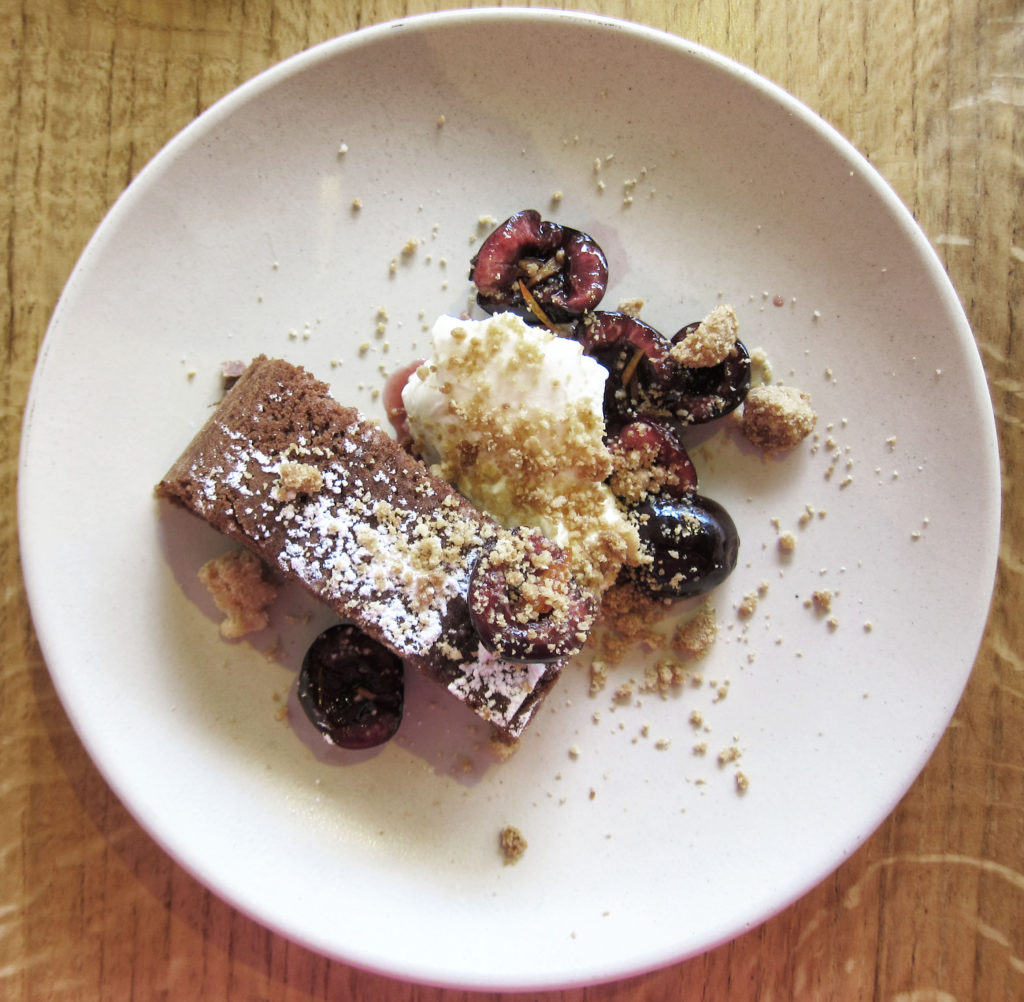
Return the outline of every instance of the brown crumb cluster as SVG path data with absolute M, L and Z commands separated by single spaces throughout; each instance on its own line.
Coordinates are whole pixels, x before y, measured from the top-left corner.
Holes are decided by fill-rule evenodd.
M 672 359 L 687 368 L 705 368 L 719 364 L 729 357 L 735 349 L 739 326 L 737 317 L 732 307 L 727 305 L 717 306 L 689 335 L 671 348 L 669 354 Z
M 741 424 L 744 435 L 752 444 L 768 453 L 783 451 L 794 447 L 806 438 L 813 430 L 818 417 L 811 405 L 810 395 L 794 387 L 773 384 L 751 387 L 744 402 Z
M 499 849 L 505 865 L 512 865 L 520 860 L 529 846 L 520 829 L 512 825 L 507 825 L 500 830 L 498 839 Z
M 277 585 L 267 580 L 262 562 L 248 550 L 238 549 L 208 560 L 200 569 L 198 576 L 213 598 L 216 606 L 225 616 L 220 625 L 220 634 L 228 639 L 238 639 L 249 633 L 265 629 L 268 624 L 268 608 L 278 593 Z
M 665 604 L 644 594 L 630 584 L 619 584 L 607 590 L 604 594 L 598 619 L 602 627 L 600 637 L 594 638 L 599 663 L 607 667 L 616 665 L 620 662 L 629 648 L 636 644 L 642 644 L 652 651 L 662 646 L 665 638 L 655 629 L 666 613 Z
M 284 499 L 293 499 L 301 494 L 313 494 L 321 490 L 324 481 L 321 472 L 317 467 L 310 464 L 290 461 L 280 463 L 279 470 L 280 483 Z
M 705 602 L 690 618 L 679 624 L 668 636 L 658 628 L 665 618 L 666 605 L 645 595 L 630 585 L 619 585 L 605 592 L 599 619 L 599 626 L 591 636 L 591 646 L 594 652 L 590 665 L 590 692 L 592 696 L 607 686 L 609 671 L 621 663 L 629 650 L 638 645 L 657 657 L 647 664 L 640 687 L 643 691 L 664 694 L 692 679 L 692 665 L 708 653 L 715 641 L 718 630 L 717 615 L 713 606 Z M 614 695 L 616 702 L 628 702 L 634 695 L 635 685 L 628 681 L 617 685 Z
M 690 659 L 698 659 L 704 657 L 710 650 L 717 636 L 718 628 L 717 617 L 714 607 L 705 602 L 692 618 L 678 626 L 672 636 L 671 647 L 680 656 Z
M 666 487 L 673 487 L 679 484 L 678 474 L 666 465 L 659 462 L 659 446 L 653 441 L 645 441 L 635 447 L 627 447 L 618 438 L 609 445 L 613 472 L 607 482 L 614 495 L 626 506 L 633 505 L 652 495 L 656 495 Z

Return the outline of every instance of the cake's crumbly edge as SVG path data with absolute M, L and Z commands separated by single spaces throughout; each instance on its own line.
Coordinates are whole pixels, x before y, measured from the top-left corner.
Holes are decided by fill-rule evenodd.
M 217 607 L 225 615 L 219 627 L 221 635 L 228 639 L 238 639 L 250 633 L 265 629 L 268 624 L 268 608 L 277 596 L 278 586 L 267 579 L 263 562 L 248 550 L 236 549 L 210 559 L 199 569 L 198 576 L 211 595 Z

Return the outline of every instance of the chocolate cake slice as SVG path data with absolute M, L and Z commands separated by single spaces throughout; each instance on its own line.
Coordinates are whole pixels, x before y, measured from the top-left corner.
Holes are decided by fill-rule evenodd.
M 548 663 L 512 663 L 493 656 L 484 648 L 471 622 L 467 598 L 470 574 L 478 554 L 506 531 L 404 451 L 392 438 L 358 412 L 333 400 L 326 384 L 290 362 L 259 356 L 245 369 L 201 430 L 157 487 L 157 494 L 189 510 L 257 555 L 286 578 L 300 582 L 346 620 L 352 621 L 462 701 L 506 737 L 518 737 L 561 672 L 565 659 Z

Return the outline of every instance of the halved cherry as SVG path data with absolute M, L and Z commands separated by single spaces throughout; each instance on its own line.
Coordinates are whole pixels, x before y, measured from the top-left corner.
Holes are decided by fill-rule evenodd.
M 584 592 L 571 574 L 567 550 L 544 537 L 536 530 L 520 529 L 503 535 L 481 552 L 471 573 L 468 594 L 470 619 L 484 647 L 495 656 L 510 662 L 545 663 L 571 656 L 582 648 L 594 619 L 596 605 L 594 597 Z
M 655 467 L 659 467 L 669 475 L 658 478 L 658 493 L 672 497 L 677 497 L 696 492 L 698 485 L 696 469 L 678 435 L 668 421 L 647 415 L 642 415 L 619 428 L 608 437 L 608 448 L 616 457 L 636 456 L 637 462 L 643 464 L 648 474 Z
M 402 720 L 404 701 L 404 664 L 395 654 L 352 624 L 339 624 L 322 632 L 308 649 L 301 667 L 297 689 L 299 701 L 310 720 L 330 743 L 348 749 L 364 749 L 384 743 L 394 736 Z
M 623 313 L 596 311 L 574 324 L 573 336 L 582 343 L 585 353 L 596 358 L 608 371 L 605 394 L 606 421 L 624 424 L 643 415 L 668 418 L 685 425 L 705 423 L 725 415 L 741 404 L 750 386 L 750 359 L 746 347 L 737 339 L 733 352 L 723 362 L 703 368 L 687 367 L 671 355 L 671 348 L 698 328 L 699 322 L 687 325 L 670 339 L 643 321 Z
M 543 322 L 544 318 L 558 324 L 572 320 L 594 309 L 603 297 L 608 278 L 607 261 L 599 245 L 586 233 L 543 219 L 538 211 L 530 209 L 513 214 L 486 238 L 471 263 L 470 279 L 477 286 L 477 303 L 490 313 L 505 311 L 515 312 L 531 323 Z M 533 304 L 539 307 L 544 316 L 538 316 Z

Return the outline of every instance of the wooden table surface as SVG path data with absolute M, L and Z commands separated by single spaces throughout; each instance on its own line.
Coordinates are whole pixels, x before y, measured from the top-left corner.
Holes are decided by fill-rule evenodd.
M 1014 491 L 1024 457 L 1021 344 L 1024 297 L 1024 10 L 1022 0 L 779 0 L 767 4 L 740 0 L 603 0 L 580 9 L 631 19 L 696 40 L 742 62 L 794 93 L 850 138 L 892 184 L 937 249 L 967 310 L 988 376 L 1001 438 L 1005 515 L 994 602 L 976 667 L 953 723 L 918 781 L 879 831 L 835 873 L 788 910 L 748 934 L 697 959 L 628 981 L 544 996 L 562 1000 L 884 1000 L 888 1002 L 962 1002 L 1024 998 L 1024 649 L 1022 516 Z M 116 800 L 87 758 L 57 698 L 36 644 L 19 567 L 15 491 L 21 417 L 36 356 L 51 312 L 81 250 L 115 198 L 165 142 L 216 99 L 260 70 L 319 41 L 372 23 L 453 5 L 380 0 L 0 0 L 0 74 L 3 241 L 0 292 L 4 362 L 0 375 L 0 463 L 2 604 L 0 678 L 0 997 L 7 1000 L 357 999 L 361 1002 L 447 1002 L 488 996 L 408 985 L 331 962 L 273 935 L 212 896 L 166 856 Z

